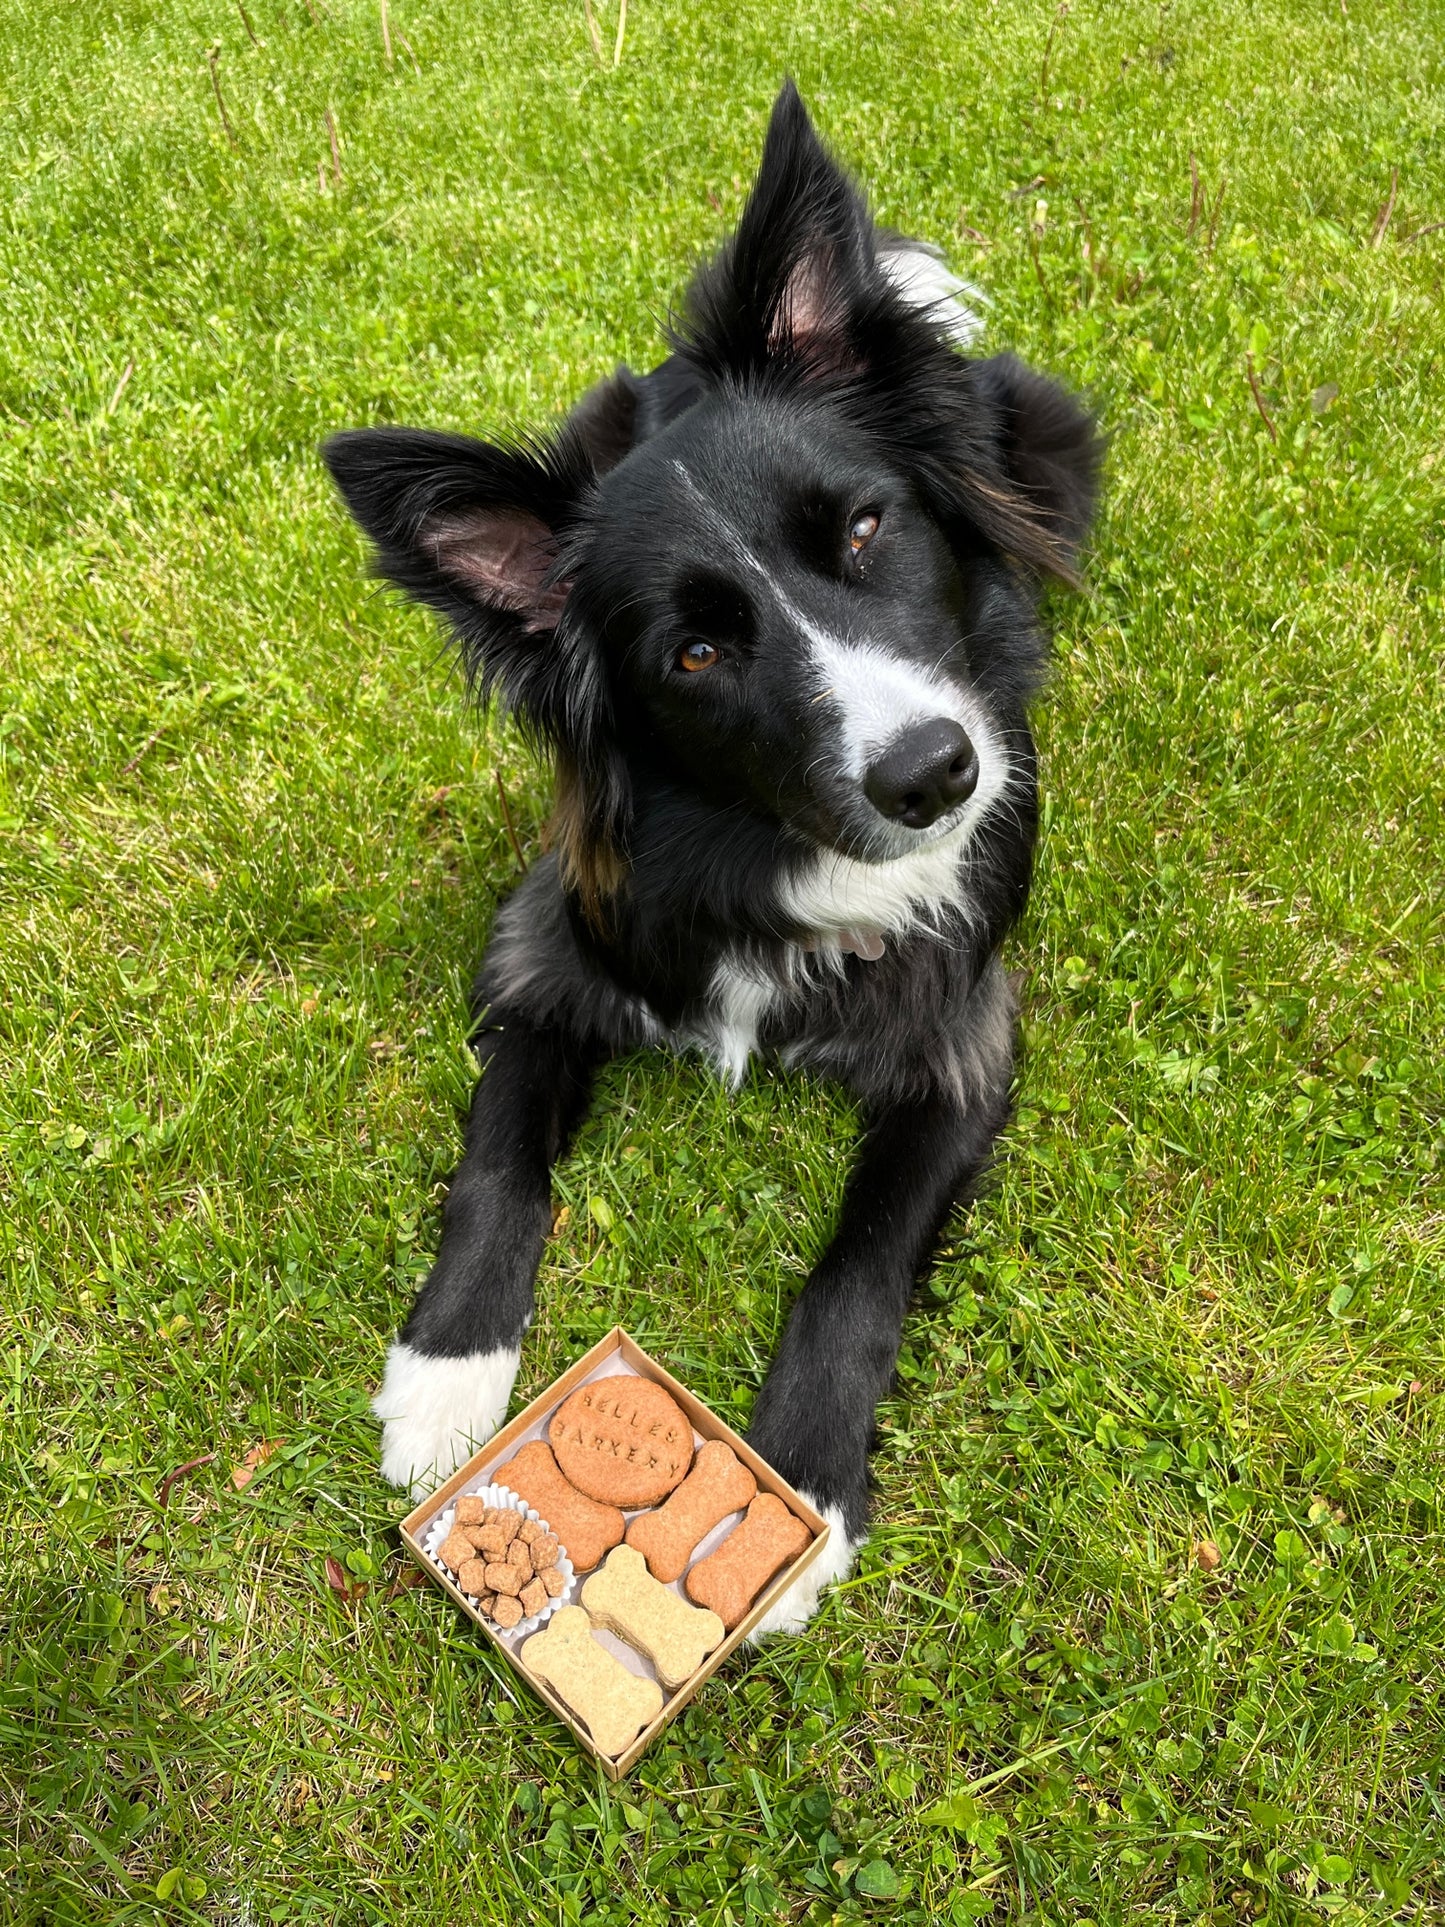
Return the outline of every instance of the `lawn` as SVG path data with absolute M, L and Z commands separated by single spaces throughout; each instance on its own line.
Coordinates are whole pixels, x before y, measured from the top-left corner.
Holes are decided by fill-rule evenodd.
M 0 1705 L 0 1918 L 7 1922 L 1089 1922 L 1445 1919 L 1441 1448 L 1445 1438 L 1445 897 L 1440 886 L 1445 348 L 1445 10 L 1434 0 L 1177 4 L 632 0 L 594 0 L 600 60 L 580 0 L 116 0 L 8 10 L 0 231 L 0 1117 L 4 1652 Z M 622 1788 L 610 1788 L 437 1590 L 409 1585 L 367 1406 L 388 1337 L 429 1259 L 469 1082 L 465 987 L 518 859 L 540 848 L 549 781 L 502 719 L 469 715 L 430 620 L 377 590 L 315 454 L 334 428 L 390 419 L 482 430 L 549 419 L 619 357 L 645 365 L 690 261 L 736 217 L 785 70 L 892 224 L 935 240 L 990 296 L 989 333 L 1090 394 L 1111 435 L 1110 492 L 1084 598 L 1059 601 L 1058 673 L 1040 720 L 1046 824 L 1031 914 L 1008 950 L 1027 1014 L 1017 1116 L 985 1199 L 950 1235 L 908 1322 L 898 1392 L 882 1413 L 873 1540 L 807 1633 L 731 1661 Z M 836 1095 L 762 1068 L 733 1100 L 699 1061 L 620 1062 L 566 1164 L 518 1405 L 617 1320 L 739 1426 L 836 1200 L 854 1119 Z

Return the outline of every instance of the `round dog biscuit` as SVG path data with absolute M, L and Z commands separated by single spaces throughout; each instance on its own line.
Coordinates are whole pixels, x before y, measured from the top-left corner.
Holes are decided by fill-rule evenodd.
M 687 1475 L 693 1457 L 693 1432 L 687 1417 L 663 1387 L 637 1374 L 620 1374 L 583 1384 L 563 1403 L 551 1420 L 547 1433 L 562 1472 L 581 1492 L 596 1500 L 628 1510 L 653 1505 L 675 1489 Z

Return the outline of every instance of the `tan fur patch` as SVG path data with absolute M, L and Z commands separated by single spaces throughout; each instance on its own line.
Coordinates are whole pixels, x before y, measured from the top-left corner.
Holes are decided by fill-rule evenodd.
M 558 852 L 562 883 L 578 896 L 587 922 L 601 934 L 607 927 L 606 901 L 617 894 L 627 873 L 626 861 L 614 842 L 591 828 L 582 776 L 569 757 L 558 756 L 554 807 L 549 829 Z

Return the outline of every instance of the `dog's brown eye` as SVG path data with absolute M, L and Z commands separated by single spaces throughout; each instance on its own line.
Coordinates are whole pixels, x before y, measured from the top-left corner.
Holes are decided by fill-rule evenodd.
M 678 654 L 677 663 L 680 668 L 686 671 L 694 672 L 710 668 L 719 660 L 720 652 L 713 644 L 698 640 L 685 645 Z
M 872 539 L 879 527 L 879 519 L 876 514 L 868 513 L 857 518 L 851 528 L 849 535 L 849 544 L 851 552 L 856 558 Z

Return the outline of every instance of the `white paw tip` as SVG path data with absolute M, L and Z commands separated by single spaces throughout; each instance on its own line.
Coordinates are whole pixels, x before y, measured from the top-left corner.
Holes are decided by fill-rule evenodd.
M 493 1435 L 504 1416 L 519 1363 L 519 1347 L 455 1357 L 423 1355 L 399 1340 L 389 1350 L 383 1382 L 372 1402 L 372 1410 L 383 1425 L 381 1472 L 389 1483 L 410 1489 L 414 1499 L 426 1496 Z
M 747 1636 L 749 1644 L 773 1634 L 800 1632 L 816 1613 L 823 1590 L 847 1576 L 865 1538 L 854 1540 L 849 1537 L 841 1510 L 834 1506 L 821 1506 L 806 1493 L 801 1493 L 828 1521 L 830 1529 L 827 1545 L 814 1561 L 779 1598 Z

